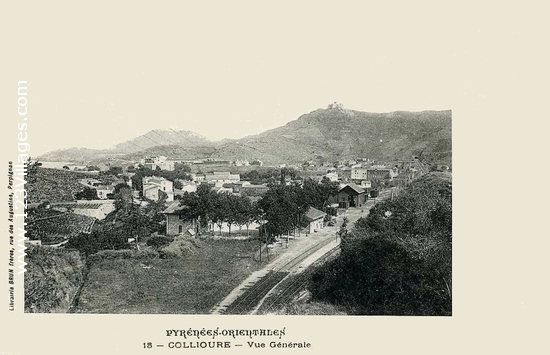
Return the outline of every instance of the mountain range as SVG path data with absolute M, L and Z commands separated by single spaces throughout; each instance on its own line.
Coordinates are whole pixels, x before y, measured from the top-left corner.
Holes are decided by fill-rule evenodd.
M 297 164 L 309 160 L 333 161 L 361 157 L 375 159 L 379 161 L 408 159 L 412 156 L 423 156 L 432 158 L 442 163 L 451 164 L 452 148 L 452 115 L 450 110 L 413 112 L 401 111 L 386 113 L 370 113 L 345 109 L 338 105 L 329 105 L 328 109 L 319 109 L 303 115 L 283 126 L 239 139 L 226 139 L 215 143 L 195 133 L 183 130 L 177 131 L 169 129 L 155 130 L 117 145 L 113 149 L 99 150 L 80 148 L 74 148 L 52 151 L 38 158 L 43 161 L 68 161 L 84 164 L 92 164 L 109 160 L 134 161 L 146 156 L 163 155 L 176 160 L 187 160 L 208 158 L 226 160 L 249 159 L 258 159 L 269 165 L 282 164 Z

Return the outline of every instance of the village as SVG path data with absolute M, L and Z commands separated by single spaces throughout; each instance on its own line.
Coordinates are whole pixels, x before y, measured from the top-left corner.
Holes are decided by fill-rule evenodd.
M 449 168 L 412 156 L 404 161 L 376 161 L 367 157 L 330 162 L 313 159 L 299 164 L 265 164 L 260 160 L 234 160 L 200 159 L 189 161 L 169 159 L 165 156 L 147 156 L 136 161 L 116 162 L 94 165 L 79 165 L 66 162 L 29 162 L 29 196 L 27 224 L 29 273 L 26 278 L 26 312 L 245 314 L 267 314 L 287 312 L 307 296 L 310 288 L 329 281 L 312 281 L 316 273 L 324 273 L 323 265 L 339 260 L 349 260 L 349 253 L 364 247 L 353 247 L 358 222 L 362 226 L 374 210 L 373 221 L 390 218 L 393 212 L 375 209 L 395 200 L 399 205 L 399 195 L 414 193 L 414 184 L 421 186 L 438 174 L 449 175 Z M 340 310 L 329 304 L 323 306 L 322 314 L 340 314 Z M 41 291 L 45 281 L 55 289 L 54 293 Z
M 308 233 L 319 230 L 331 221 L 326 212 L 332 212 L 329 217 L 347 209 L 364 206 L 369 198 L 376 198 L 382 190 L 400 188 L 428 171 L 425 165 L 413 157 L 409 161 L 382 163 L 366 158 L 328 162 L 305 161 L 301 166 L 281 164 L 266 168 L 258 158 L 250 162 L 246 159 L 229 162 L 210 160 L 175 161 L 159 155 L 158 157 L 146 157 L 135 163 L 122 166 L 105 165 L 102 172 L 98 166 L 73 165 L 69 163 L 59 163 L 41 162 L 41 168 L 74 172 L 81 190 L 75 192 L 72 201 L 39 201 L 29 204 L 29 210 L 44 208 L 61 213 L 78 215 L 73 218 L 87 218 L 87 226 L 78 231 L 89 233 L 94 222 L 103 220 L 115 210 L 115 195 L 121 187 L 125 187 L 132 192 L 132 204 L 145 205 L 151 202 L 161 203 L 164 208 L 161 213 L 164 217 L 164 235 L 169 236 L 205 234 L 196 225 L 196 220 L 182 218 L 182 212 L 187 208 L 182 202 L 185 196 L 196 193 L 200 185 L 219 195 L 234 196 L 248 199 L 252 203 L 257 203 L 268 192 L 270 184 L 278 184 L 303 186 L 305 179 L 319 184 L 323 181 L 332 183 L 333 192 L 318 207 L 306 206 L 305 217 L 309 223 L 299 227 Z M 58 238 L 52 239 L 42 233 L 33 234 L 31 228 L 30 243 L 58 247 L 67 243 L 71 235 L 54 232 Z M 230 223 L 224 222 L 219 224 L 220 234 L 225 236 L 230 230 Z M 260 230 L 259 218 L 253 218 L 247 229 Z M 209 169 L 209 165 L 224 168 L 228 171 L 201 171 Z M 243 174 L 238 173 L 240 167 L 249 167 L 248 171 Z M 439 170 L 448 170 L 447 166 L 439 166 Z M 136 239 L 130 236 L 127 241 L 131 242 Z M 88 177 L 78 178 L 79 173 Z M 258 173 L 259 168 L 266 173 Z M 173 174 L 177 168 L 179 174 Z

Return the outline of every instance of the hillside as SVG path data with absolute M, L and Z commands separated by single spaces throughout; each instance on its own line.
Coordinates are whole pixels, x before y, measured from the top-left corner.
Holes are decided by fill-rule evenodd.
M 143 151 L 153 147 L 164 146 L 177 146 L 181 148 L 209 147 L 213 145 L 213 143 L 198 134 L 188 131 L 181 130 L 177 131 L 170 129 L 159 129 L 157 130 L 153 130 L 134 139 L 118 144 L 114 148 L 114 150 L 121 153 L 133 153 Z
M 29 246 L 26 251 L 27 255 L 25 259 L 27 263 L 27 271 L 24 278 L 25 288 L 25 313 L 67 313 L 69 310 L 85 278 L 85 263 L 77 251 L 71 251 L 63 249 L 57 249 L 39 246 Z
M 28 196 L 28 203 L 40 203 L 44 201 L 49 201 L 50 203 L 59 202 L 69 202 L 74 201 L 74 195 L 83 189 L 83 185 L 79 183 L 79 179 L 90 177 L 96 177 L 93 175 L 56 169 L 39 168 L 34 176 L 34 181 L 29 181 L 27 186 Z
M 220 147 L 215 154 L 215 157 L 230 159 L 235 156 L 260 158 L 269 163 L 298 163 L 318 157 L 322 160 L 332 161 L 360 157 L 367 157 L 379 160 L 407 159 L 412 155 L 436 155 L 441 160 L 450 164 L 452 146 L 451 141 L 451 111 L 396 112 L 388 113 L 369 113 L 338 108 L 320 109 L 304 115 L 284 126 L 228 143 Z
M 89 162 L 94 161 L 106 161 L 114 157 L 124 155 L 117 151 L 111 150 L 101 150 L 85 148 L 81 148 L 71 147 L 73 148 L 62 149 L 49 152 L 39 157 L 38 160 L 43 161 L 53 161 L 51 162 L 59 161 L 79 163 Z
M 116 159 L 134 161 L 144 156 L 162 155 L 181 160 L 208 158 L 216 158 L 226 160 L 249 159 L 259 159 L 270 165 L 286 164 L 298 164 L 311 159 L 331 161 L 361 157 L 373 158 L 380 161 L 408 159 L 413 155 L 433 158 L 442 164 L 451 165 L 452 145 L 452 134 L 451 111 L 432 111 L 412 112 L 400 111 L 388 113 L 370 113 L 345 109 L 338 105 L 325 109 L 319 109 L 303 115 L 283 126 L 255 135 L 236 140 L 223 140 L 219 142 L 212 142 L 189 131 L 155 130 L 129 141 L 117 145 L 114 150 L 98 151 L 74 148 L 53 152 L 40 157 L 41 160 L 55 161 L 96 162 Z

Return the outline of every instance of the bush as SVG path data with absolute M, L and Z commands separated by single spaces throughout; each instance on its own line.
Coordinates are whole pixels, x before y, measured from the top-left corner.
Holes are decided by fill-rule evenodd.
M 452 187 L 449 175 L 428 174 L 417 180 L 392 201 L 386 200 L 374 206 L 367 217 L 359 219 L 350 233 L 342 235 L 340 256 L 332 262 L 323 266 L 314 273 L 310 289 L 313 299 L 345 307 L 350 314 L 389 315 L 452 315 Z
M 78 252 L 61 249 L 57 249 L 39 246 L 30 245 L 26 250 L 27 256 L 25 257 L 27 271 L 24 278 L 25 306 L 25 312 L 30 313 L 64 313 L 69 310 L 77 293 L 80 286 L 84 281 L 85 264 L 81 258 Z
M 154 250 L 149 248 L 147 248 L 140 251 L 133 249 L 111 250 L 103 250 L 96 253 L 90 256 L 89 259 L 90 262 L 98 262 L 102 260 L 123 259 L 147 259 L 154 258 L 158 257 L 158 253 Z
M 337 216 L 337 208 L 331 207 L 327 207 L 326 210 L 327 215 L 330 216 Z
M 159 248 L 169 245 L 173 240 L 173 238 L 165 236 L 160 236 L 156 235 L 158 236 L 153 236 L 149 238 L 148 238 L 146 243 L 147 245 L 152 247 Z
M 166 246 L 159 250 L 159 257 L 164 258 L 183 257 L 181 256 L 187 255 L 194 254 L 195 248 L 200 248 L 201 244 L 200 240 L 191 238 L 176 238 L 170 245 Z
M 436 275 L 429 270 L 425 270 L 419 261 L 414 259 L 400 246 L 392 242 L 381 239 L 366 239 L 354 251 L 350 252 L 331 263 L 319 269 L 312 277 L 313 283 L 310 289 L 314 300 L 321 300 L 337 305 L 346 306 L 349 313 L 356 314 L 381 315 L 443 315 L 450 314 L 450 302 L 445 296 L 430 288 L 425 287 Z

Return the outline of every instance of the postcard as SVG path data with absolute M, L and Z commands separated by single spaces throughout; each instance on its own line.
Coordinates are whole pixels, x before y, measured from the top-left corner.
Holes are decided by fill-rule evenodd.
M 376 4 L 353 1 L 340 3 L 177 2 L 141 3 L 123 1 L 84 3 L 31 2 L 8 5 L 7 53 L 9 70 L 2 85 L 2 103 L 7 107 L 2 134 L 4 222 L 0 253 L 4 280 L 0 282 L 2 323 L 0 354 L 150 354 L 270 351 L 376 353 L 439 353 L 473 351 L 471 340 L 481 340 L 483 353 L 494 338 L 481 339 L 474 330 L 486 323 L 474 320 L 481 305 L 470 306 L 465 276 L 476 273 L 468 263 L 474 237 L 463 213 L 471 202 L 469 172 L 482 172 L 464 165 L 477 106 L 485 98 L 470 80 L 489 62 L 477 61 L 472 49 L 487 60 L 494 57 L 479 47 L 490 26 L 472 15 L 476 27 L 457 29 L 466 10 L 432 4 Z

